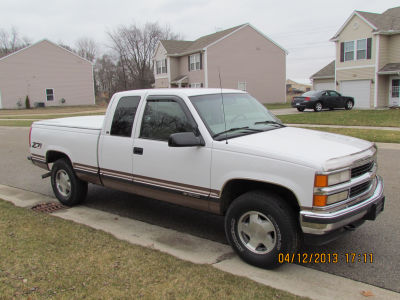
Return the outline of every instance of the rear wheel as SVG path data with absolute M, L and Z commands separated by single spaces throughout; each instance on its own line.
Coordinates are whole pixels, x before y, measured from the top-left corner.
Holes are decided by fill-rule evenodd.
M 239 196 L 231 205 L 225 217 L 225 229 L 227 238 L 230 244 L 238 255 L 245 261 L 250 264 L 260 267 L 269 269 L 276 268 L 279 264 L 279 254 L 291 254 L 297 252 L 300 242 L 300 232 L 296 217 L 293 211 L 283 200 L 280 196 L 262 191 L 252 191 Z
M 318 112 L 322 111 L 322 107 L 323 109 L 322 104 L 321 102 L 316 102 L 314 106 L 314 111 Z
M 353 102 L 351 100 L 347 100 L 345 104 L 345 109 L 347 110 L 351 110 L 353 107 Z
M 87 182 L 82 181 L 78 178 L 76 176 L 69 161 L 65 159 L 59 159 L 53 164 L 51 176 L 51 182 L 54 193 L 57 199 L 63 204 L 68 206 L 72 206 L 81 203 L 85 199 L 87 194 L 88 186 Z
M 305 107 L 297 107 L 297 109 L 299 112 L 303 112 L 305 109 Z

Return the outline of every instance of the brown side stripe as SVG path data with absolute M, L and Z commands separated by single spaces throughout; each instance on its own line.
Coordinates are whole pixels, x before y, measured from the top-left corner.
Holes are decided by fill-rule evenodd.
M 196 194 L 203 196 L 209 196 L 213 198 L 219 198 L 220 191 L 216 190 L 210 190 L 206 188 L 185 184 L 178 183 L 149 177 L 123 172 L 118 171 L 109 169 L 105 169 L 101 168 L 100 171 L 100 175 L 133 182 L 158 187 Z M 97 167 L 76 163 L 74 163 L 74 168 L 94 173 L 98 171 Z

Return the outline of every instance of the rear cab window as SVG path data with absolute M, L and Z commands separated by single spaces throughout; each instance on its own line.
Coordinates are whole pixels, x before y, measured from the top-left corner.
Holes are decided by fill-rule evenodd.
M 128 96 L 120 98 L 120 99 L 115 110 L 111 126 L 111 130 L 110 134 L 114 136 L 131 137 L 133 125 L 136 113 L 141 97 L 139 96 Z

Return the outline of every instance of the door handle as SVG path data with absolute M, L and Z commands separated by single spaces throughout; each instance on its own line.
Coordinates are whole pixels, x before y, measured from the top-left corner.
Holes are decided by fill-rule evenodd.
M 143 155 L 143 148 L 139 147 L 135 147 L 134 146 L 133 151 L 134 154 Z

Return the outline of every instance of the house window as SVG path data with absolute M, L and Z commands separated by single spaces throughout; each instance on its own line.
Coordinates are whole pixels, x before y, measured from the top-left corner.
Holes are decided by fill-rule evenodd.
M 190 86 L 192 88 L 202 88 L 203 87 L 202 83 L 191 83 Z
M 238 82 L 238 89 L 244 91 L 246 91 L 247 85 L 247 83 L 245 82 Z
M 344 61 L 349 61 L 354 60 L 354 41 L 350 41 L 348 42 L 344 42 Z
M 360 39 L 362 40 L 357 40 L 357 60 L 364 59 L 366 59 L 367 55 L 367 39 Z
M 156 73 L 159 74 L 163 74 L 167 73 L 167 60 L 165 59 L 161 60 L 157 60 L 156 63 Z
M 54 89 L 46 89 L 46 100 L 49 101 L 53 101 L 54 99 Z
M 190 56 L 190 71 L 196 70 L 200 70 L 201 68 L 200 57 L 200 53 L 195 54 L 191 55 Z

